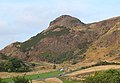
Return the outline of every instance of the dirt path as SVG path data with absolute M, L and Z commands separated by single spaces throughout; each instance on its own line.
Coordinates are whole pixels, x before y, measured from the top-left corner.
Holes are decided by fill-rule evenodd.
M 120 69 L 120 65 L 107 65 L 103 66 L 98 66 L 89 68 L 82 70 L 76 71 L 65 75 L 68 76 L 76 76 L 84 74 L 91 73 L 98 71 L 110 69 Z

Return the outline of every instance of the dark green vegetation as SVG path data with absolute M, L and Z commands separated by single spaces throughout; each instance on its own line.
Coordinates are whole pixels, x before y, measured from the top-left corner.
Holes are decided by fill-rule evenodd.
M 13 81 L 13 83 L 32 83 L 32 81 L 26 78 L 24 77 L 26 76 L 19 77 L 21 76 L 19 76 L 11 78 L 12 81 L 11 82 Z M 0 83 L 9 83 L 3 79 L 0 79 Z
M 22 43 L 21 44 L 20 48 L 22 52 L 26 52 L 26 51 L 30 50 L 31 47 L 34 46 L 39 42 L 41 42 L 39 41 L 47 37 L 56 36 L 60 36 L 66 34 L 70 33 L 69 32 L 69 28 L 68 28 L 61 26 L 57 26 L 52 29 L 44 33 L 43 32 L 38 34 L 37 35 Z M 56 28 L 60 28 L 62 30 L 58 31 L 52 31 L 56 29 Z
M 51 72 L 39 74 L 29 75 L 25 76 L 25 78 L 31 80 L 38 79 L 42 79 L 52 77 L 57 76 L 63 72 L 57 71 L 53 71 Z M 12 82 L 14 80 L 11 78 L 6 78 L 2 80 L 6 82 L 9 83 L 7 82 Z M 21 75 L 20 77 L 22 77 Z
M 87 77 L 84 82 L 85 83 L 120 83 L 120 70 L 117 70 L 111 69 L 109 70 L 97 72 L 92 76 Z
M 53 68 L 54 69 L 56 69 L 56 65 L 54 63 Z
M 4 80 L 0 78 L 0 83 L 7 83 L 4 81 L 2 81 Z
M 22 77 L 18 76 L 13 78 L 14 83 L 32 83 L 32 81 L 26 78 L 25 77 L 25 76 Z
M 16 58 L 11 58 L 11 59 L 4 61 L 0 63 L 0 72 L 25 72 L 30 71 L 30 67 L 21 60 Z

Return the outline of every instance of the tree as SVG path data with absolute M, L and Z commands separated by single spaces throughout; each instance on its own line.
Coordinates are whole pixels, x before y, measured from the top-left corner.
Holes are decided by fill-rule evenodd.
M 5 83 L 7 82 L 3 81 L 0 77 L 0 83 Z
M 53 68 L 54 69 L 56 69 L 56 65 L 54 63 Z
M 8 72 L 14 71 L 14 68 L 12 63 L 8 61 L 4 62 L 4 70 Z
M 25 76 L 22 77 L 18 76 L 13 78 L 14 83 L 32 83 L 32 81 L 26 78 L 25 77 Z
M 14 68 L 20 68 L 22 63 L 22 60 L 15 58 L 13 58 L 9 60 L 13 65 Z
M 26 64 L 21 60 L 16 58 L 13 58 L 11 59 L 0 63 L 0 72 L 25 72 L 30 71 L 30 66 L 29 66 Z

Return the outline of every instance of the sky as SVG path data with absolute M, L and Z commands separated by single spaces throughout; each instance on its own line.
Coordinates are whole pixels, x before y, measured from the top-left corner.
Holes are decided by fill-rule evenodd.
M 89 23 L 98 21 L 106 19 L 113 17 L 120 16 L 120 0 L 0 0 L 0 49 L 2 49 L 6 46 L 12 43 L 17 41 L 22 42 L 39 33 L 48 27 L 50 22 L 51 21 L 58 17 L 62 15 L 70 15 L 76 17 L 85 23 Z

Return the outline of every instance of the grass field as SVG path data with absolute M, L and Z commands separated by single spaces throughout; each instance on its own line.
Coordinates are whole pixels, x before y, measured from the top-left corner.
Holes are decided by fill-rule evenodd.
M 53 71 L 51 72 L 39 74 L 27 75 L 26 78 L 29 79 L 33 80 L 36 79 L 42 79 L 51 77 L 56 76 L 57 76 L 63 72 L 57 71 Z M 12 78 L 4 78 L 3 80 L 6 82 L 12 82 L 13 81 Z
M 44 73 L 40 74 L 36 74 L 24 76 L 28 79 L 34 80 L 37 79 L 43 79 L 51 77 L 57 76 L 63 72 L 57 71 L 53 71 L 51 72 Z M 59 79 L 63 81 L 63 83 L 78 83 L 72 80 Z M 3 81 L 8 82 L 12 82 L 13 81 L 12 78 L 4 78 Z

